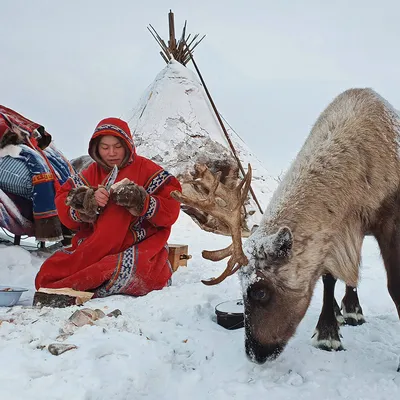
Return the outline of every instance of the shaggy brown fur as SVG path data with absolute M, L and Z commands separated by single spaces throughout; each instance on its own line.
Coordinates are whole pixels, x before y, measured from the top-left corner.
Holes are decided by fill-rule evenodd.
M 134 216 L 139 216 L 143 213 L 145 200 L 146 200 L 147 194 L 146 190 L 141 186 L 137 185 L 133 182 L 128 182 L 123 184 L 118 185 L 115 190 L 112 190 L 111 195 L 111 200 L 117 204 L 121 206 L 126 207 Z
M 94 161 L 91 157 L 87 155 L 82 155 L 84 156 L 81 156 L 71 160 L 71 164 L 77 173 L 79 173 L 89 167 Z
M 25 141 L 25 136 L 21 133 L 18 134 L 8 130 L 3 135 L 0 140 L 0 149 L 5 147 L 10 144 L 14 145 L 23 144 Z
M 400 122 L 398 115 L 386 101 L 370 89 L 351 89 L 338 96 L 320 116 L 296 159 L 275 193 L 259 227 L 246 244 L 250 264 L 241 271 L 241 277 L 245 304 L 246 326 L 246 350 L 251 359 L 262 363 L 268 358 L 276 357 L 293 334 L 308 308 L 316 282 L 324 273 L 329 273 L 353 287 L 357 287 L 361 248 L 364 236 L 369 232 L 378 239 L 388 276 L 389 291 L 400 315 L 400 200 L 399 196 L 400 178 L 399 146 Z M 289 254 L 283 260 L 277 253 L 289 243 L 293 243 Z M 269 301 L 259 302 L 261 291 Z M 283 228 L 286 234 L 277 240 Z
M 36 240 L 41 241 L 57 241 L 62 239 L 63 237 L 62 227 L 58 216 L 54 216 L 47 218 L 39 219 L 35 220 L 35 236 Z
M 74 209 L 79 212 L 80 218 L 85 222 L 94 222 L 97 216 L 96 211 L 97 213 L 98 206 L 94 196 L 94 189 L 84 186 L 80 186 L 71 190 L 68 195 L 66 200 L 66 204 Z

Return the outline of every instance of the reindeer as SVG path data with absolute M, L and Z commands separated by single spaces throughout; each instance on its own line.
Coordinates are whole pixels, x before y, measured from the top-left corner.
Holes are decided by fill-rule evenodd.
M 364 322 L 355 289 L 357 287 L 362 244 L 365 235 L 373 235 L 379 244 L 387 274 L 388 289 L 400 318 L 400 160 L 399 155 L 400 121 L 398 114 L 387 102 L 371 89 L 350 89 L 339 95 L 320 115 L 302 148 L 275 192 L 258 227 L 246 241 L 243 250 L 240 229 L 240 209 L 251 182 L 251 167 L 241 183 L 234 189 L 224 187 L 218 181 L 218 174 L 214 176 L 203 166 L 197 166 L 198 177 L 191 184 L 207 189 L 208 197 L 190 198 L 175 191 L 172 196 L 183 203 L 206 211 L 225 222 L 231 228 L 232 244 L 224 249 L 203 253 L 203 257 L 215 261 L 230 257 L 226 269 L 220 277 L 202 283 L 216 284 L 238 271 L 244 302 L 246 355 L 254 362 L 261 363 L 277 357 L 294 334 L 309 306 L 316 282 L 323 276 L 324 288 L 324 303 L 314 337 L 314 343 L 327 350 L 338 350 L 342 348 L 335 316 L 338 309 L 333 293 L 336 279 L 343 281 L 347 286 L 343 310 L 358 323 Z

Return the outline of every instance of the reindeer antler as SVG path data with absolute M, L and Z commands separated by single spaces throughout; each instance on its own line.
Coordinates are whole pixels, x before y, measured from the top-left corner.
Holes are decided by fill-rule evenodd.
M 196 164 L 194 168 L 199 178 L 185 182 L 196 186 L 200 186 L 205 189 L 207 193 L 207 197 L 199 197 L 195 198 L 187 196 L 177 191 L 171 192 L 171 196 L 175 199 L 184 204 L 206 212 L 223 222 L 227 225 L 231 233 L 232 239 L 232 244 L 226 248 L 218 250 L 210 251 L 205 250 L 201 253 L 203 257 L 212 261 L 219 261 L 229 256 L 231 256 L 224 271 L 219 277 L 201 281 L 207 285 L 214 285 L 220 283 L 227 277 L 233 274 L 240 268 L 249 262 L 243 251 L 241 236 L 241 208 L 247 197 L 250 186 L 252 175 L 252 170 L 249 163 L 247 173 L 241 182 L 233 189 L 229 188 L 220 181 L 221 171 L 213 175 L 206 165 L 202 164 Z

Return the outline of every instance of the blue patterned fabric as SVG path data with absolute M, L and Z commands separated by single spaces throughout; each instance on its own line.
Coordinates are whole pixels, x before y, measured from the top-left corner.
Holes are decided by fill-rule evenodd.
M 30 200 L 32 197 L 32 177 L 26 164 L 23 159 L 15 158 L 10 156 L 0 157 L 0 189 L 5 191 L 25 198 Z
M 8 155 L 0 158 L 0 189 L 5 191 L 28 199 L 33 202 L 33 214 L 35 218 L 46 218 L 56 216 L 57 212 L 54 201 L 55 195 L 53 176 L 51 171 L 43 156 L 37 151 L 25 145 L 19 145 L 21 151 L 17 157 L 12 157 Z M 56 177 L 61 186 L 65 182 L 74 171 L 69 163 L 59 151 L 50 145 L 43 151 L 54 170 Z

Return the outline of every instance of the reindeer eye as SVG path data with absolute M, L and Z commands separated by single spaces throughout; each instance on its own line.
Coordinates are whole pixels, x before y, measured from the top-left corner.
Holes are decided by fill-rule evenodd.
M 264 302 L 268 300 L 269 298 L 269 294 L 266 289 L 262 288 L 255 288 L 251 290 L 250 291 L 250 297 L 254 300 L 258 301 L 262 301 Z

